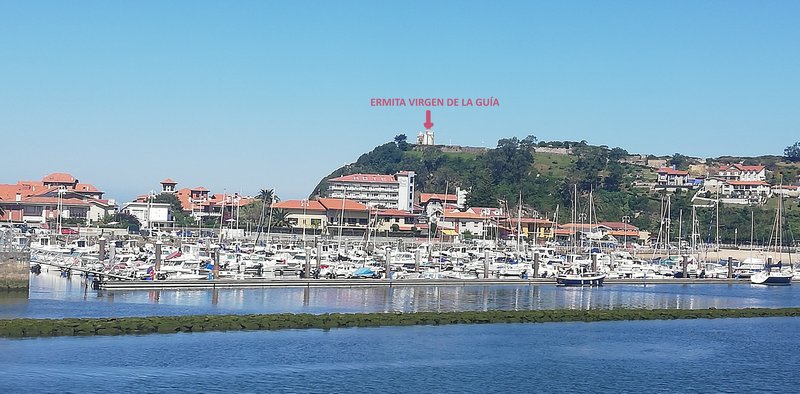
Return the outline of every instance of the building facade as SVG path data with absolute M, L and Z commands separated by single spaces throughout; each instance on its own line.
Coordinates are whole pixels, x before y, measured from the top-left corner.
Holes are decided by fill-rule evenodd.
M 394 175 L 368 174 L 355 174 L 342 176 L 328 180 L 328 188 L 325 194 L 326 198 L 353 200 L 373 208 L 394 209 L 409 211 L 413 209 L 413 198 L 415 190 L 415 173 L 411 171 L 402 171 Z
M 113 215 L 116 211 L 115 201 L 102 198 L 104 193 L 88 183 L 81 183 L 72 175 L 65 173 L 54 173 L 46 176 L 41 181 L 19 181 L 15 184 L 0 184 L 0 205 L 4 212 L 0 219 L 4 222 L 29 224 L 35 226 L 60 225 L 65 221 L 89 224 L 102 220 L 106 215 Z

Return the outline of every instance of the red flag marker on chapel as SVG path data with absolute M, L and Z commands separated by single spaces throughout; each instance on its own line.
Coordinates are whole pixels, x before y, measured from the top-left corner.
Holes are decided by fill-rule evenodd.
M 431 122 L 431 112 L 430 110 L 426 110 L 426 120 L 424 124 L 424 127 L 427 129 L 431 129 L 435 123 Z

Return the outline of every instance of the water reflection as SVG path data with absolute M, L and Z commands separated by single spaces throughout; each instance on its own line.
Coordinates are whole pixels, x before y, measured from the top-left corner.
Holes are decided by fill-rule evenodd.
M 142 316 L 149 315 L 248 313 L 410 312 L 429 311 L 486 310 L 656 308 L 672 309 L 774 307 L 800 306 L 800 291 L 797 286 L 777 287 L 763 287 L 746 284 L 716 285 L 610 285 L 600 288 L 560 288 L 553 285 L 458 286 L 294 288 L 123 291 L 92 290 L 88 282 L 77 276 L 67 279 L 51 273 L 31 277 L 30 299 L 1 300 L 0 317 Z

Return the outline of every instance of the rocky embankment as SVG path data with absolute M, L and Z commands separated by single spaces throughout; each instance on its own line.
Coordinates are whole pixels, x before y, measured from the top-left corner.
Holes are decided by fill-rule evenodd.
M 367 313 L 352 314 L 340 313 L 315 315 L 311 314 L 216 315 L 104 318 L 30 319 L 14 319 L 0 320 L 0 337 L 32 337 L 110 335 L 220 331 L 302 329 L 321 329 L 361 327 L 462 324 L 512 323 L 536 323 L 578 321 L 583 322 L 637 320 L 701 319 L 717 318 L 790 317 L 800 317 L 800 308 L 749 308 L 745 309 L 705 309 L 687 310 L 665 309 L 649 310 L 639 309 L 597 310 L 471 311 L 465 312 Z

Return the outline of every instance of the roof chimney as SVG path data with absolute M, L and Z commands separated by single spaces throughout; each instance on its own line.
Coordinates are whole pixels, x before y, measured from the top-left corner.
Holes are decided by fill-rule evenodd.
M 17 201 L 17 202 L 21 201 L 21 195 L 18 191 L 15 196 L 15 201 Z

